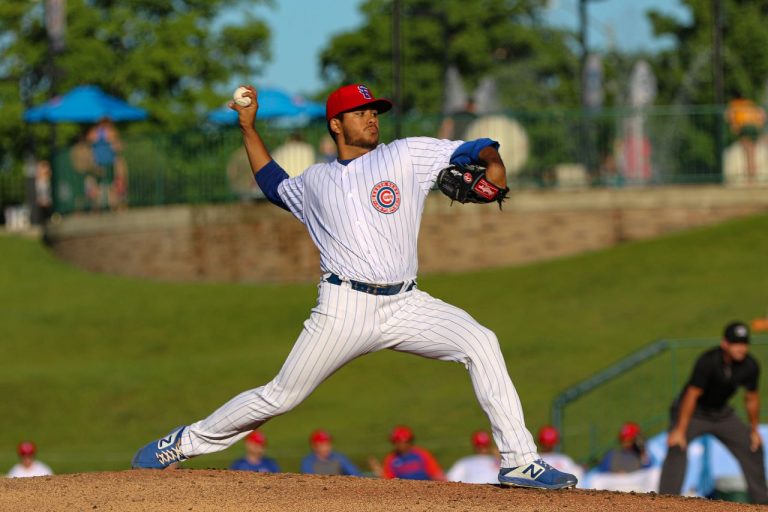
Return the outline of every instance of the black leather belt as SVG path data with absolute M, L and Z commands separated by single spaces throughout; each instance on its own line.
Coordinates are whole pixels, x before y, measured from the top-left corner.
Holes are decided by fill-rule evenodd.
M 349 280 L 350 285 L 352 289 L 358 291 L 374 295 L 394 295 L 414 289 L 416 285 L 416 281 L 410 282 L 407 286 L 403 287 L 404 283 L 400 283 L 389 285 L 381 285 Z M 336 285 L 341 285 L 343 281 L 338 275 L 332 273 L 324 279 L 330 283 Z

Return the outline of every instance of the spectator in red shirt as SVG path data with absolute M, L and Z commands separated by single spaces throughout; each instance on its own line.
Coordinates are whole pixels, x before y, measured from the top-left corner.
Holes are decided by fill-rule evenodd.
M 412 430 L 406 426 L 396 426 L 390 434 L 390 441 L 393 445 L 394 450 L 385 457 L 382 468 L 372 462 L 373 469 L 380 477 L 389 479 L 396 478 L 418 480 L 446 480 L 442 469 L 432 454 L 424 448 L 413 445 L 414 436 Z

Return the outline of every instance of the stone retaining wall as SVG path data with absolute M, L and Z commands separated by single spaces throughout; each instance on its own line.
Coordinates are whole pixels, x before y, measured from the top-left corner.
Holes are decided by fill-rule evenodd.
M 427 200 L 419 240 L 420 274 L 513 265 L 549 259 L 609 247 L 625 241 L 651 238 L 668 233 L 768 210 L 768 188 L 730 188 L 718 186 L 688 186 L 641 189 L 599 189 L 564 191 L 528 191 L 515 193 L 501 213 L 495 205 L 453 205 L 441 194 L 432 194 Z M 283 282 L 316 280 L 320 274 L 318 253 L 302 224 L 285 211 L 265 202 L 252 204 L 203 205 L 129 209 L 124 212 L 70 215 L 47 227 L 46 237 L 56 255 L 76 266 L 96 272 L 164 280 L 194 281 Z

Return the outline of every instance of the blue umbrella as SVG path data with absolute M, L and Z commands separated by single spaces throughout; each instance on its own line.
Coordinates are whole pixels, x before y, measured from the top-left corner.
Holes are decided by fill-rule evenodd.
M 115 121 L 135 121 L 147 119 L 147 112 L 140 108 L 132 106 L 124 101 L 108 94 L 97 86 L 87 85 L 76 87 L 64 95 L 53 99 L 39 106 L 27 110 L 24 115 L 24 120 L 31 122 L 50 122 L 54 123 L 67 122 L 87 123 L 96 122 L 105 117 Z
M 308 117 L 313 119 L 318 118 L 324 118 L 326 113 L 326 108 L 324 104 L 317 102 L 305 100 L 301 103 L 302 113 Z
M 225 125 L 236 124 L 238 121 L 238 116 L 236 112 L 228 107 L 229 106 L 225 106 L 214 110 L 210 112 L 207 116 L 208 121 L 217 124 Z
M 259 107 L 257 119 L 285 119 L 307 117 L 311 118 L 324 117 L 326 108 L 321 104 L 307 101 L 300 97 L 293 97 L 287 93 L 278 89 L 266 88 L 257 90 Z M 237 113 L 226 106 L 210 112 L 207 117 L 209 121 L 219 124 L 237 124 Z

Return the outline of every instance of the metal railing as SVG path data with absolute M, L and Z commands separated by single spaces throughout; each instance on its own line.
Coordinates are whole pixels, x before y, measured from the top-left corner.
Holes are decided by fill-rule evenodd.
M 588 112 L 578 111 L 522 112 L 508 111 L 481 118 L 410 117 L 403 119 L 403 136 L 433 136 L 469 140 L 484 135 L 500 140 L 511 183 L 516 187 L 616 187 L 698 183 L 722 183 L 730 175 L 722 165 L 734 140 L 729 139 L 722 106 L 681 106 L 677 107 L 656 107 L 642 110 L 616 109 Z M 239 129 L 233 127 L 204 126 L 197 130 L 178 133 L 145 133 L 124 137 L 122 158 L 127 170 L 127 185 L 120 205 L 137 206 L 247 200 L 261 196 L 251 177 L 242 148 Z M 59 151 L 54 158 L 54 208 L 60 213 L 115 207 L 110 201 L 117 169 L 95 169 L 83 163 L 83 146 L 72 145 Z M 325 123 L 321 121 L 301 128 L 301 135 L 315 149 L 318 161 L 324 158 L 319 149 L 322 138 L 328 134 Z M 281 127 L 273 123 L 261 123 L 260 130 L 273 150 L 287 139 L 295 129 Z M 390 118 L 381 116 L 381 141 L 392 140 L 394 128 Z M 726 146 L 718 148 L 719 141 L 726 141 Z M 768 168 L 762 175 L 768 177 Z

